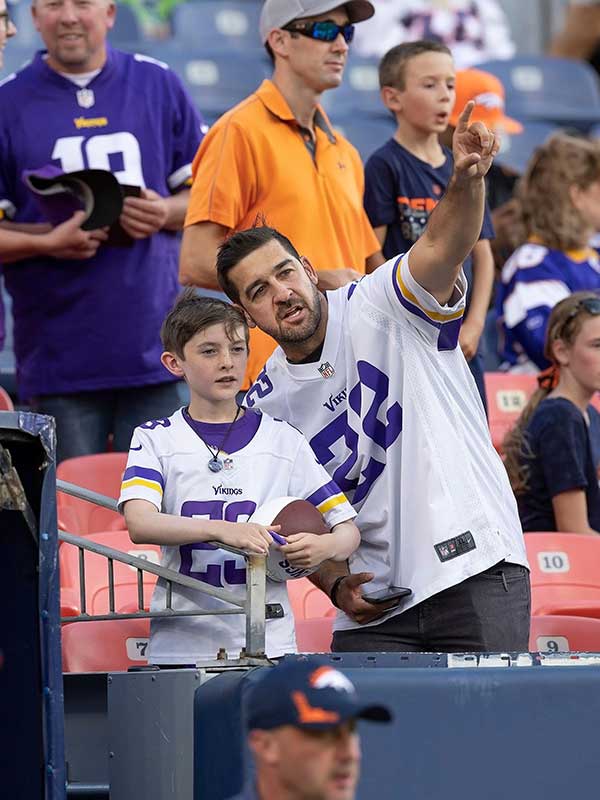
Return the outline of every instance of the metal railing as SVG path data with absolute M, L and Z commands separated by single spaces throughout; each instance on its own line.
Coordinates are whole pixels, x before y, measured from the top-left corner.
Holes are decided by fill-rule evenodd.
M 227 589 L 216 587 L 201 580 L 184 575 L 147 560 L 59 529 L 59 540 L 79 549 L 79 615 L 61 617 L 61 623 L 81 621 L 190 616 L 246 614 L 246 644 L 238 659 L 228 659 L 227 663 L 232 665 L 247 664 L 265 660 L 265 618 L 279 615 L 281 609 L 266 605 L 266 560 L 264 556 L 253 554 L 219 543 L 213 543 L 217 547 L 242 556 L 246 562 L 246 593 L 243 599 Z M 108 613 L 87 613 L 87 602 L 85 555 L 86 551 L 105 558 L 107 563 Z M 138 610 L 129 612 L 116 611 L 115 592 L 119 585 L 115 584 L 114 567 L 115 561 L 136 569 Z M 227 603 L 234 607 L 212 610 L 178 611 L 172 607 L 173 586 L 179 586 L 198 591 Z M 114 499 L 65 481 L 57 480 L 57 490 L 101 507 L 117 512 L 117 503 Z M 165 610 L 145 611 L 144 594 L 144 572 L 155 575 L 166 584 Z

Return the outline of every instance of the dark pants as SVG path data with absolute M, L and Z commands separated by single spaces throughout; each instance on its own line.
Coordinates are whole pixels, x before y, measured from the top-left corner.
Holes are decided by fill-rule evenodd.
M 73 457 L 106 451 L 108 438 L 112 434 L 114 451 L 128 451 L 134 427 L 146 421 L 169 416 L 182 404 L 182 389 L 178 381 L 124 389 L 105 390 L 64 395 L 47 395 L 36 398 L 32 403 L 34 410 L 55 417 L 57 429 L 57 462 Z
M 487 570 L 433 596 L 402 613 L 396 615 L 378 625 L 334 632 L 332 646 L 334 652 L 386 651 L 417 652 L 527 652 L 530 626 L 530 585 L 528 569 L 518 565 L 502 562 Z

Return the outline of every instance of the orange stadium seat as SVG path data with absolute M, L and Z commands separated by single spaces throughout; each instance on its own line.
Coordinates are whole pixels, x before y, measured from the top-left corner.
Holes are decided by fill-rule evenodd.
M 586 535 L 549 532 L 551 533 L 528 533 L 524 536 L 531 570 L 532 600 L 532 615 L 556 614 L 570 616 L 591 616 L 600 617 L 600 538 Z
M 10 396 L 6 390 L 0 385 L 0 411 L 14 411 L 14 405 Z
M 484 376 L 488 407 L 489 424 L 492 442 L 497 451 L 501 452 L 502 441 L 519 416 L 531 396 L 537 387 L 536 375 L 530 374 L 517 375 L 508 373 L 496 372 L 485 372 Z
M 131 667 L 148 664 L 145 655 L 149 637 L 150 619 L 124 619 L 122 620 L 76 622 L 62 626 L 62 659 L 64 672 L 91 672 L 124 671 Z
M 293 613 L 296 621 L 301 620 L 335 616 L 336 610 L 327 596 L 306 578 L 287 581 L 288 592 Z
M 79 548 L 66 542 L 59 548 L 59 558 L 61 593 L 61 616 L 74 616 L 80 613 L 79 576 Z M 95 553 L 85 552 L 86 610 L 88 614 L 100 614 L 109 612 L 108 563 L 106 558 Z M 115 611 L 128 612 L 138 610 L 137 569 L 128 565 L 114 561 Z M 110 531 L 90 535 L 89 539 L 104 545 L 156 563 L 160 562 L 160 547 L 153 545 L 136 545 L 131 542 L 127 531 Z M 156 580 L 155 574 L 143 572 L 144 607 L 148 608 Z
M 122 477 L 127 461 L 128 453 L 102 453 L 64 460 L 57 466 L 57 478 L 103 494 L 116 500 L 119 496 Z M 124 518 L 117 513 L 58 491 L 58 512 L 59 528 L 77 535 L 86 536 L 91 533 L 125 528 Z
M 295 621 L 296 639 L 299 653 L 326 653 L 331 651 L 331 646 L 333 622 L 333 617 L 329 617 L 308 619 L 299 619 Z
M 531 652 L 540 651 L 563 652 L 574 651 L 600 652 L 600 619 L 596 619 L 574 616 L 547 616 L 532 616 L 529 647 Z

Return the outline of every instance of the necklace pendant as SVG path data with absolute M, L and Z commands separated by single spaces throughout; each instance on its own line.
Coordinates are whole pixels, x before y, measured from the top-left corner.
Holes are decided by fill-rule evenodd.
M 214 473 L 220 472 L 223 468 L 223 463 L 221 459 L 216 456 L 209 460 L 208 464 L 208 468 Z

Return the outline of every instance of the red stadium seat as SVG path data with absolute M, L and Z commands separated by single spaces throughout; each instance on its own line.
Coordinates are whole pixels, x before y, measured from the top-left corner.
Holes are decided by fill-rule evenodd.
M 600 537 L 577 534 L 551 533 L 527 533 L 524 538 L 531 569 L 532 601 L 532 614 L 557 614 L 579 616 L 600 616 Z
M 0 385 L 0 411 L 14 411 L 14 405 L 10 396 L 6 390 Z
M 145 655 L 148 642 L 150 623 L 149 619 L 76 622 L 62 626 L 62 659 L 64 672 L 91 672 L 124 671 L 133 666 L 142 666 L 148 663 Z
M 327 596 L 306 578 L 287 581 L 288 593 L 294 616 L 296 621 L 301 620 L 335 616 L 336 610 Z
M 119 496 L 122 477 L 127 461 L 127 453 L 103 453 L 69 459 L 60 463 L 57 468 L 57 478 L 97 492 L 115 499 Z M 58 491 L 58 510 L 59 528 L 77 535 L 85 536 L 95 532 L 126 528 L 123 517 L 117 513 Z
M 488 407 L 489 424 L 492 442 L 497 451 L 501 452 L 502 441 L 518 418 L 530 397 L 537 388 L 536 376 L 532 374 L 515 375 L 510 373 L 494 372 L 486 372 L 484 376 Z
M 100 614 L 109 612 L 108 563 L 106 558 L 95 553 L 85 552 L 86 610 L 88 614 Z M 74 616 L 80 613 L 79 584 L 79 549 L 75 546 L 64 542 L 59 549 L 59 557 L 61 592 L 61 616 Z M 128 612 L 138 609 L 137 569 L 114 560 L 115 611 Z M 136 545 L 131 542 L 127 531 L 110 531 L 90 535 L 89 539 L 98 543 L 156 563 L 160 562 L 160 548 L 155 545 Z M 148 608 L 156 580 L 156 575 L 143 572 L 144 596 L 144 607 Z
M 540 651 L 564 652 L 573 651 L 600 652 L 600 619 L 593 619 L 575 616 L 532 616 L 529 648 L 531 652 Z
M 325 653 L 331 651 L 331 646 L 333 622 L 333 617 L 329 617 L 308 619 L 299 619 L 295 620 L 296 639 L 299 653 Z

